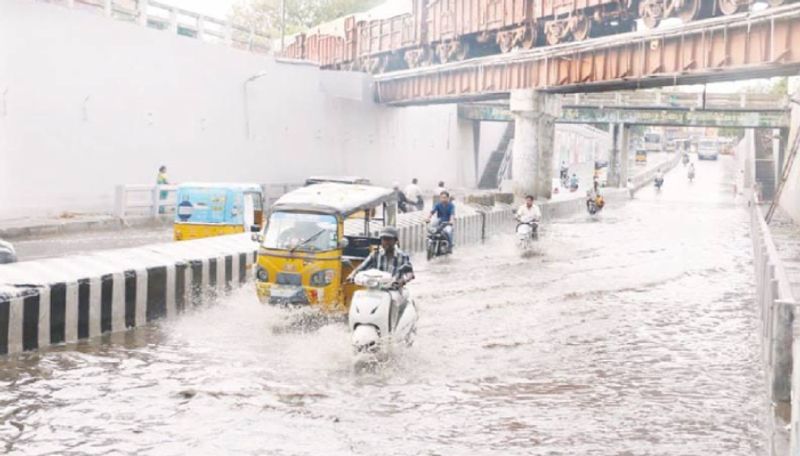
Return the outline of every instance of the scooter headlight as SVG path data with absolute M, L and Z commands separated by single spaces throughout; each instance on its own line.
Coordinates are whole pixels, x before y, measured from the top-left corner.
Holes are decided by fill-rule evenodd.
M 334 270 L 330 269 L 319 271 L 311 275 L 310 282 L 311 286 L 315 286 L 317 287 L 330 285 L 333 281 L 335 275 Z
M 267 282 L 269 278 L 268 272 L 264 268 L 259 266 L 256 271 L 256 276 L 257 280 L 263 282 Z

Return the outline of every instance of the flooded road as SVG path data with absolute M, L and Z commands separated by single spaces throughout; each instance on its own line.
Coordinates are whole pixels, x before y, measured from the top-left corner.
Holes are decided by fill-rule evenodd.
M 510 238 L 499 238 L 484 246 L 459 249 L 454 257 L 429 264 L 416 258 L 417 280 L 412 284 L 421 312 L 417 344 L 377 373 L 355 373 L 351 368 L 346 328 L 333 324 L 308 334 L 275 332 L 293 318 L 280 311 L 259 306 L 250 289 L 241 290 L 220 304 L 171 321 L 86 344 L 0 360 L 0 438 L 10 454 L 92 454 L 449 455 L 464 454 L 509 455 L 764 455 L 766 402 L 760 366 L 747 213 L 733 204 L 730 178 L 723 163 L 700 162 L 695 183 L 687 183 L 682 166 L 668 175 L 662 192 L 644 188 L 630 204 L 610 206 L 596 219 L 580 216 L 546 225 L 538 256 L 520 258 Z

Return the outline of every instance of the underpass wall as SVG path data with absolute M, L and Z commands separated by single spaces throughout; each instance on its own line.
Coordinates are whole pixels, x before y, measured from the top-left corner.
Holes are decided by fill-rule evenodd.
M 359 73 L 324 72 L 307 64 L 280 62 L 269 57 L 168 34 L 85 12 L 31 0 L 3 0 L 0 4 L 0 218 L 50 214 L 65 210 L 109 212 L 113 205 L 113 190 L 117 184 L 154 183 L 158 166 L 167 165 L 171 181 L 298 182 L 311 174 L 361 174 L 381 184 L 418 177 L 428 189 L 441 179 L 453 186 L 471 187 L 475 183 L 471 124 L 459 120 L 455 106 L 387 108 L 373 104 L 370 77 Z
M 784 185 L 780 200 L 780 206 L 790 215 L 794 222 L 800 224 L 800 159 L 796 158 L 791 169 L 787 180 Z M 789 149 L 786 155 L 787 157 L 800 132 L 800 105 L 796 103 L 791 103 L 791 116 L 789 137 L 787 143 Z M 793 99 L 800 99 L 800 88 L 794 92 Z

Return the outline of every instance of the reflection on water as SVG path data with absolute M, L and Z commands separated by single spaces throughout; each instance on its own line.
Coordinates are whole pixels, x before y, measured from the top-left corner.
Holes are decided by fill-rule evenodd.
M 182 318 L 94 342 L 7 359 L 0 364 L 0 437 L 12 454 L 106 454 L 113 449 L 122 454 L 390 454 L 748 455 L 765 454 L 763 380 L 760 373 L 746 214 L 731 203 L 721 163 L 699 163 L 697 180 L 690 186 L 680 172 L 670 174 L 661 193 L 646 188 L 630 205 L 607 208 L 596 222 L 583 215 L 545 226 L 539 254 L 525 259 L 515 252 L 512 235 L 480 248 L 463 248 L 453 257 L 427 264 L 417 258 L 418 279 L 413 286 L 422 313 L 417 344 L 380 370 L 356 373 L 351 367 L 347 331 L 343 324 L 328 324 L 308 333 L 291 330 L 294 315 L 259 305 L 249 289 L 239 291 L 215 307 L 200 309 Z

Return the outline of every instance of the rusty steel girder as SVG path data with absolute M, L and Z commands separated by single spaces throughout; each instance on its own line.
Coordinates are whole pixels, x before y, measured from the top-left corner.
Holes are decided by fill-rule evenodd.
M 800 2 L 755 13 L 745 13 L 694 22 L 678 28 L 624 34 L 575 43 L 386 74 L 375 77 L 375 100 L 380 103 L 395 105 L 426 104 L 481 100 L 507 97 L 511 91 L 525 89 L 564 93 L 603 91 L 679 85 L 794 74 L 800 69 Z

